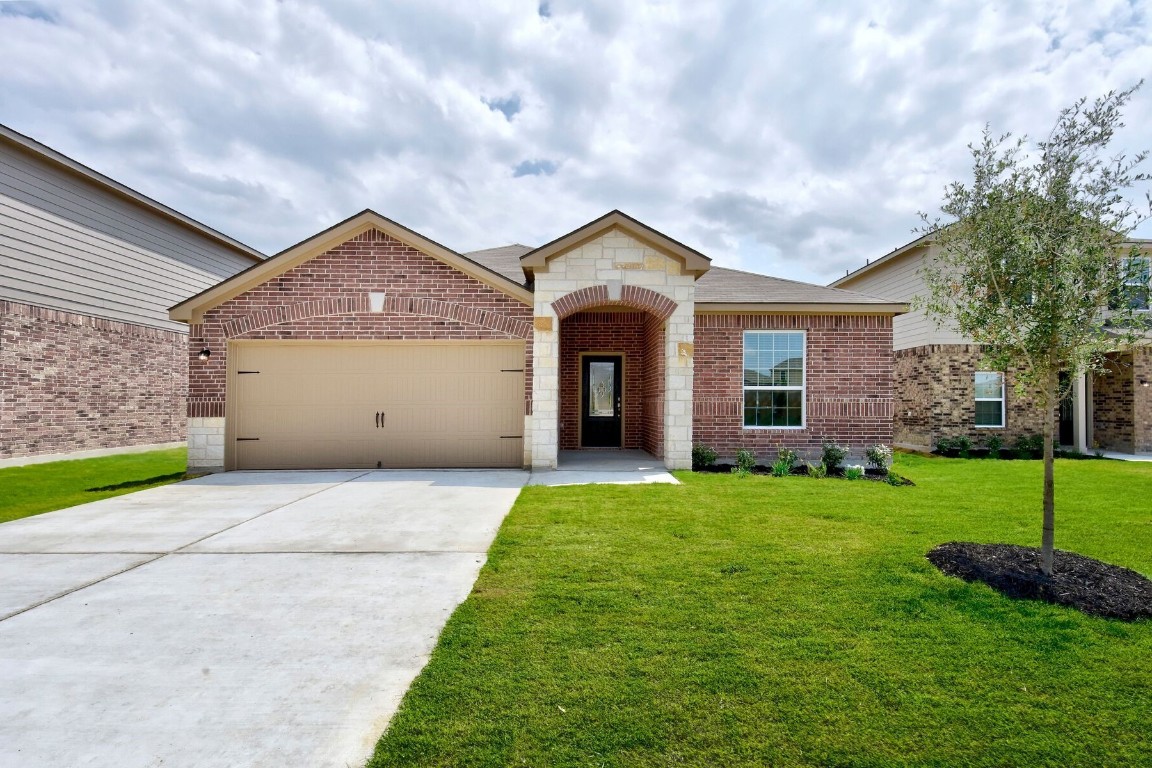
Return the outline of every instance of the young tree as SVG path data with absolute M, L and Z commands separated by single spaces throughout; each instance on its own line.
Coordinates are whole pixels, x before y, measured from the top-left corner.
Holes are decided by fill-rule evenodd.
M 969 145 L 974 163 L 972 184 L 955 182 L 947 187 L 941 209 L 948 220 L 930 220 L 924 213 L 922 232 L 932 236 L 939 247 L 939 257 L 923 270 L 929 291 L 918 303 L 938 325 L 950 323 L 983 347 L 987 363 L 997 370 L 1016 369 L 1018 392 L 1029 391 L 1043 414 L 1044 467 L 1042 571 L 1051 576 L 1054 556 L 1054 413 L 1062 395 L 1059 373 L 1101 371 L 1107 353 L 1129 348 L 1140 340 L 1147 323 L 1123 298 L 1141 264 L 1136 248 L 1124 246 L 1130 232 L 1152 213 L 1152 197 L 1137 207 L 1123 193 L 1150 178 L 1136 169 L 1148 154 L 1107 156 L 1105 152 L 1121 122 L 1121 110 L 1141 84 L 1121 92 L 1111 92 L 1089 104 L 1085 98 L 1062 110 L 1049 136 L 1031 149 L 1027 137 L 995 136 L 986 127 L 980 144 Z

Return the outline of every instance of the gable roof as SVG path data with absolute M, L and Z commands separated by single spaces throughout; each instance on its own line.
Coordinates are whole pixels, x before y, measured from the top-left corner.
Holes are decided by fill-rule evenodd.
M 534 269 L 545 266 L 548 259 L 598 237 L 614 229 L 619 229 L 634 238 L 681 261 L 685 272 L 699 276 L 709 269 L 711 260 L 699 252 L 667 236 L 618 210 L 613 210 L 603 216 L 521 256 L 521 265 L 525 271 L 531 273 Z
M 767 311 L 772 312 L 831 311 L 855 313 L 898 314 L 906 312 L 908 308 L 905 304 L 854 292 L 754 273 L 718 267 L 712 267 L 696 280 L 695 303 L 698 311 L 709 312 Z M 519 271 L 519 257 L 534 250 L 530 247 L 517 244 L 471 252 L 465 255 L 495 270 L 514 275 L 513 267 Z
M 266 257 L 263 253 L 197 221 L 98 172 L 35 140 L 0 123 L 0 141 L 39 158 L 53 166 L 96 185 L 116 196 L 136 204 L 161 217 L 177 224 L 256 262 L 262 262 Z
M 226 301 L 297 266 L 370 229 L 376 229 L 528 305 L 532 304 L 532 294 L 521 284 L 493 269 L 454 251 L 369 209 L 365 210 L 263 261 L 172 307 L 169 311 L 170 319 L 194 323 L 200 321 L 205 311 Z
M 846 283 L 851 282 L 877 269 L 882 268 L 921 247 L 930 246 L 932 237 L 930 234 L 926 234 L 902 246 L 897 248 L 874 261 L 866 262 L 865 266 L 861 267 L 850 273 L 829 283 L 829 287 L 836 288 Z

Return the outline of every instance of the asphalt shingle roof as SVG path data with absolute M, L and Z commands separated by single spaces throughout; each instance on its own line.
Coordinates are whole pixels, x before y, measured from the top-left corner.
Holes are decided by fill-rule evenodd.
M 738 304 L 749 303 L 794 304 L 831 303 L 840 304 L 891 304 L 889 300 L 846 290 L 833 288 L 754 273 L 713 266 L 696 281 L 696 303 L 711 303 Z M 464 256 L 522 285 L 526 280 L 519 258 L 534 249 L 528 246 L 515 244 L 465 253 Z

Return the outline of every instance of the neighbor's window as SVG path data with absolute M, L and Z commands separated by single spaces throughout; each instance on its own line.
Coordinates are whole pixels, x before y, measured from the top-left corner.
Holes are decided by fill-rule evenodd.
M 744 402 L 744 427 L 800 428 L 804 426 L 805 376 L 805 336 L 804 332 L 746 331 L 744 335 L 743 378 Z
M 976 372 L 975 377 L 975 427 L 1004 427 L 1004 378 L 1002 373 L 996 372 Z
M 1125 260 L 1125 287 L 1124 296 L 1129 308 L 1140 310 L 1149 310 L 1150 263 L 1150 259 L 1146 257 L 1132 257 Z

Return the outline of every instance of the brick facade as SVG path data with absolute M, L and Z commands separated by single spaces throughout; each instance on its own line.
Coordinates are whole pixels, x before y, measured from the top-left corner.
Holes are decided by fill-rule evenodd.
M 641 393 L 642 400 L 641 427 L 641 447 L 654 457 L 663 458 L 664 452 L 664 418 L 665 408 L 664 385 L 666 372 L 665 367 L 665 324 L 660 318 L 646 314 L 644 321 L 644 368 L 642 372 Z
M 185 334 L 7 301 L 0 301 L 0 458 L 5 458 L 181 441 L 185 433 L 186 354 L 187 338 Z
M 375 229 L 371 229 L 207 311 L 201 323 L 192 325 L 187 351 L 189 370 L 188 418 L 198 420 L 196 429 L 215 430 L 225 414 L 227 342 L 234 339 L 273 340 L 442 340 L 529 339 L 533 308 Z M 531 344 L 525 351 L 525 412 L 531 412 Z M 371 312 L 369 293 L 385 293 L 382 312 Z M 207 467 L 221 464 L 223 456 L 207 455 L 199 460 Z M 208 361 L 196 359 L 201 348 L 212 350 Z
M 642 387 L 646 365 L 644 312 L 605 312 L 583 311 L 561 320 L 560 344 L 560 449 L 567 450 L 579 448 L 581 401 L 581 381 L 580 358 L 582 353 L 600 352 L 623 355 L 624 360 L 622 387 L 623 421 L 622 448 L 639 449 L 642 443 L 643 401 Z
M 1093 431 L 1092 436 L 1093 447 L 1122 452 L 1152 452 L 1152 348 L 1141 348 L 1129 353 L 1110 356 L 1106 373 L 1093 377 L 1092 390 Z
M 727 458 L 743 447 L 755 451 L 761 459 L 771 459 L 778 447 L 785 446 L 813 455 L 826 437 L 850 448 L 858 457 L 868 445 L 892 442 L 893 385 L 892 372 L 892 318 L 888 316 L 816 315 L 729 315 L 705 314 L 696 316 L 693 442 L 710 446 Z M 806 425 L 796 429 L 748 429 L 743 426 L 743 332 L 747 330 L 801 330 L 806 332 Z
M 975 372 L 984 370 L 980 348 L 974 345 L 926 345 L 897 351 L 893 357 L 896 384 L 894 408 L 894 442 L 898 445 L 929 450 L 939 439 L 966 436 L 976 445 L 984 444 L 992 435 L 997 435 L 1009 446 L 1020 436 L 1041 434 L 1043 429 L 1041 417 L 1030 398 L 1016 394 L 1014 373 L 1010 370 L 1005 377 L 1005 424 L 1003 428 L 975 427 Z

